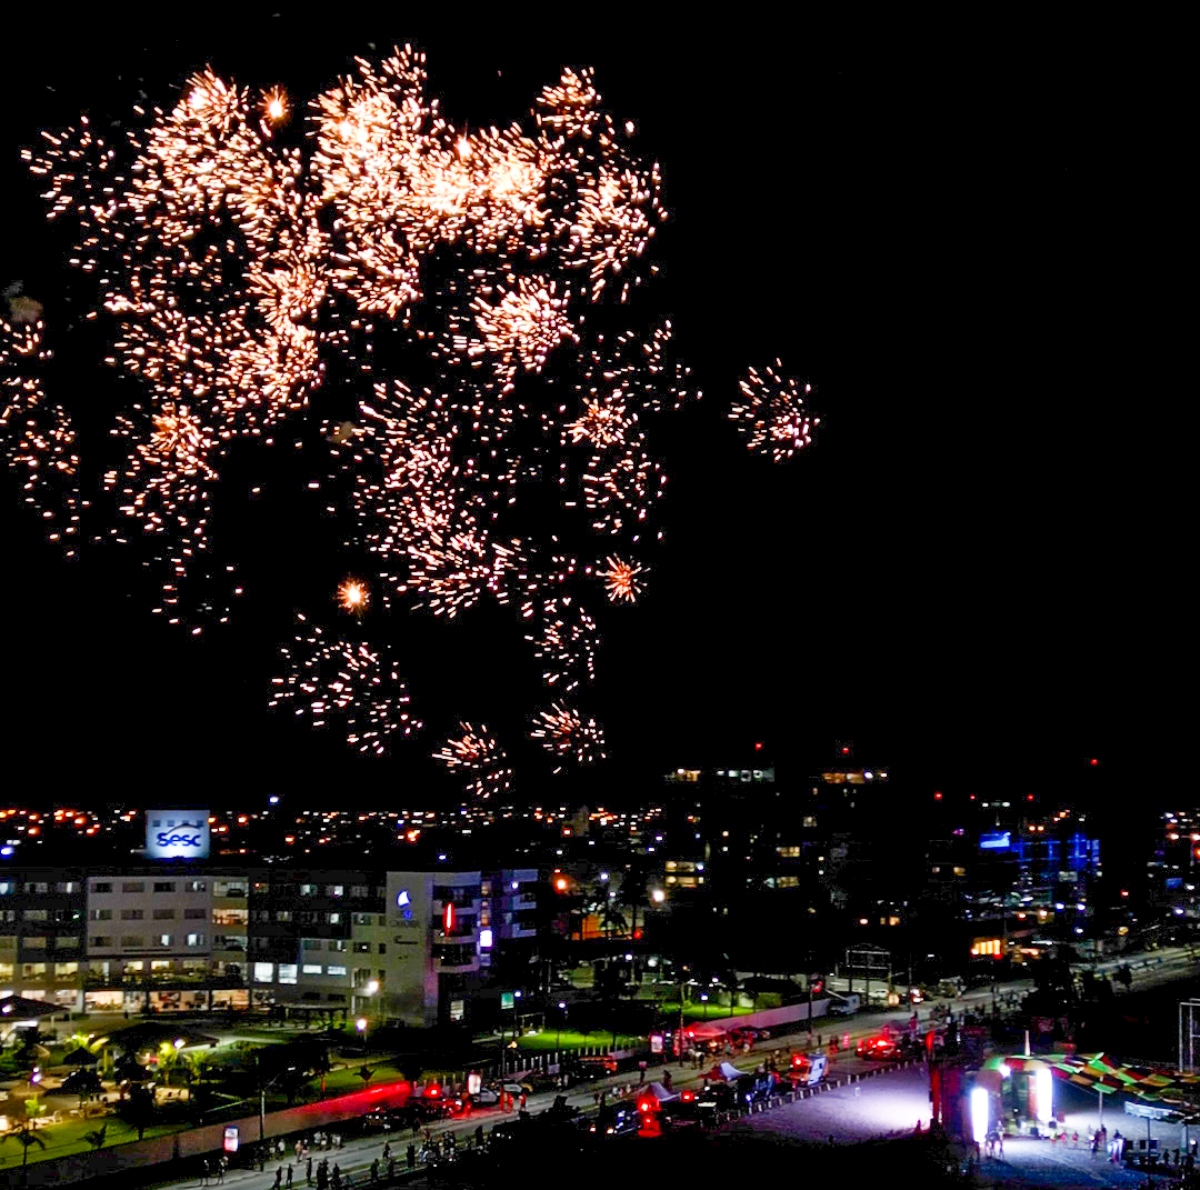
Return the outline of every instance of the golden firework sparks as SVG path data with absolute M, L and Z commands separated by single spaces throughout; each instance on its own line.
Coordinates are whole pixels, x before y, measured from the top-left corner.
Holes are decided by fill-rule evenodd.
M 370 602 L 370 593 L 368 585 L 364 582 L 355 578 L 347 578 L 339 586 L 337 590 L 337 601 L 342 610 L 361 616 L 366 610 Z
M 646 568 L 639 564 L 627 561 L 610 555 L 605 561 L 605 568 L 598 573 L 604 582 L 609 601 L 616 603 L 623 601 L 635 603 L 642 593 L 644 584 L 640 576 L 646 572 Z

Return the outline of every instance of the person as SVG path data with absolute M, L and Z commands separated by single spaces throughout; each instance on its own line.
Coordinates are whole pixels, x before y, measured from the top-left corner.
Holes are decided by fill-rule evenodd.
M 203 1159 L 201 1167 L 201 1186 L 207 1186 L 211 1173 L 210 1163 L 208 1159 Z
M 216 1180 L 218 1185 L 223 1185 L 224 1177 L 228 1163 L 228 1158 L 223 1154 L 217 1163 L 216 1170 Z
M 663 1081 L 663 1085 L 669 1093 L 672 1089 L 672 1076 L 670 1070 L 664 1070 Z
M 1004 1131 L 998 1128 L 996 1134 L 998 1155 L 1002 1160 L 1004 1156 Z
M 308 1155 L 306 1159 L 306 1186 L 312 1186 L 313 1182 L 313 1159 L 311 1155 Z
M 393 1181 L 395 1175 L 396 1160 L 394 1156 L 387 1161 L 387 1177 L 389 1181 Z
M 273 1190 L 280 1190 L 282 1184 L 283 1172 L 282 1166 L 276 1168 L 273 1185 Z
M 639 1076 L 639 1086 L 645 1083 L 647 1068 L 647 1062 L 643 1059 L 638 1062 Z
M 416 1147 L 414 1143 L 409 1143 L 406 1149 L 406 1165 L 409 1170 L 415 1169 L 416 1159 Z
M 289 1161 L 286 1166 L 285 1175 L 285 1182 L 286 1190 L 292 1190 L 293 1186 L 293 1165 L 291 1161 Z
M 519 1107 L 522 1111 L 526 1108 L 527 1102 L 527 1093 L 523 1090 L 522 1090 L 519 1097 Z
M 373 1183 L 378 1181 L 380 1165 L 380 1159 L 376 1158 L 372 1160 L 370 1168 L 370 1181 Z
M 475 1128 L 474 1137 L 475 1135 L 475 1145 L 478 1150 L 484 1147 L 484 1131 L 482 1123 Z
M 387 1141 L 383 1147 L 382 1158 L 385 1163 L 391 1157 L 391 1150 L 390 1141 Z
M 342 1176 L 339 1164 L 335 1163 L 332 1169 L 332 1177 L 331 1179 L 334 1190 L 342 1190 Z

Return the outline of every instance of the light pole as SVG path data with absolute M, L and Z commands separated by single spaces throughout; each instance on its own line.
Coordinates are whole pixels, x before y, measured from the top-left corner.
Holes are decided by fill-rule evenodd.
M 708 994 L 705 992 L 700 993 L 700 999 L 704 1006 L 703 1015 L 703 1019 L 707 1022 L 707 1006 L 709 998 Z
M 559 1014 L 556 1045 L 556 1051 L 558 1052 L 561 1063 L 561 1037 L 563 1021 L 565 1020 L 567 1006 L 565 1001 L 558 1001 Z

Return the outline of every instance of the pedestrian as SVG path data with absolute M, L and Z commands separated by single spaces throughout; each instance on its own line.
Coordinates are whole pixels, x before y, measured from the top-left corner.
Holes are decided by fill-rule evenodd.
M 484 1147 L 485 1139 L 483 1126 L 481 1124 L 476 1127 L 474 1132 L 475 1140 L 475 1145 L 477 1149 L 481 1149 Z
M 391 1157 L 391 1150 L 390 1141 L 385 1143 L 382 1154 L 382 1158 L 385 1163 Z
M 306 1159 L 306 1185 L 311 1187 L 313 1183 L 313 1160 L 310 1154 Z
M 639 1073 L 639 1086 L 645 1083 L 647 1068 L 647 1064 L 644 1059 L 639 1061 L 638 1065 Z
M 286 1190 L 292 1190 L 293 1186 L 293 1165 L 291 1161 L 286 1164 L 285 1181 Z
M 996 1134 L 997 1138 L 998 1155 L 1002 1160 L 1004 1156 L 1004 1132 L 998 1129 Z
M 390 1157 L 387 1163 L 387 1177 L 389 1181 L 393 1180 L 395 1176 L 396 1161 L 394 1157 Z
M 527 1094 L 523 1089 L 519 1097 L 519 1106 L 521 1110 L 525 1110 L 527 1103 Z
M 672 1089 L 672 1076 L 670 1071 L 664 1071 L 663 1082 L 665 1088 L 669 1093 Z
M 1093 1157 L 1099 1152 L 1100 1138 L 1100 1134 L 1098 1130 L 1093 1133 L 1091 1144 L 1091 1154 Z
M 210 1163 L 208 1159 L 203 1159 L 201 1167 L 201 1186 L 207 1186 L 210 1175 L 211 1174 Z
M 414 1143 L 409 1143 L 406 1149 L 406 1164 L 408 1169 L 411 1170 L 415 1168 L 416 1160 L 416 1147 Z
M 380 1163 L 378 1157 L 372 1160 L 370 1168 L 370 1180 L 373 1184 L 378 1181 Z
M 224 1155 L 218 1160 L 216 1168 L 216 1183 L 222 1186 L 227 1165 L 227 1158 Z
M 1075 1130 L 1072 1135 L 1072 1147 L 1077 1150 L 1079 1146 L 1079 1135 L 1077 1130 Z
M 280 1165 L 275 1172 L 273 1186 L 273 1190 L 280 1190 L 282 1184 L 283 1170 Z
M 335 1163 L 332 1169 L 332 1175 L 331 1180 L 334 1190 L 342 1190 L 342 1176 L 339 1164 Z

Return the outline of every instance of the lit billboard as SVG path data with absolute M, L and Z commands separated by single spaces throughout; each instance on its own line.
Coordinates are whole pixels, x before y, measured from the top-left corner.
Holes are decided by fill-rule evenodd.
M 190 810 L 163 810 L 146 812 L 146 837 L 145 856 L 151 859 L 208 859 L 210 851 L 209 815 L 207 810 L 194 809 Z
M 1011 831 L 1000 831 L 988 832 L 981 835 L 979 845 L 980 849 L 1001 851 L 1010 850 L 1012 846 L 1011 837 Z

